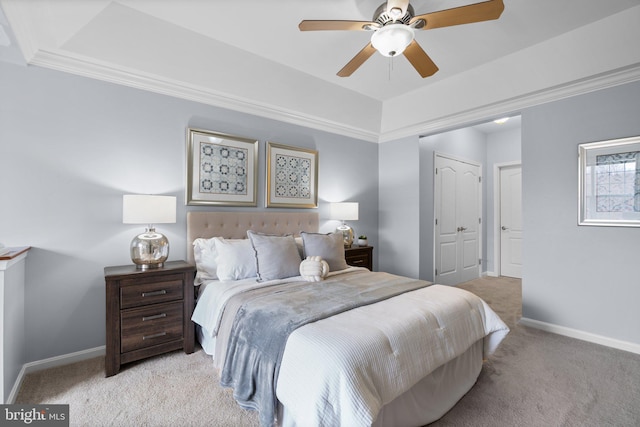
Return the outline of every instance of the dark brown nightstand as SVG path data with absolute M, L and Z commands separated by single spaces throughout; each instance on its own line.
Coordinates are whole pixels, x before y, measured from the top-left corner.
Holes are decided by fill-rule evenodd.
M 363 267 L 367 268 L 372 271 L 373 269 L 373 259 L 372 255 L 373 247 L 371 246 L 353 246 L 349 248 L 345 248 L 345 257 L 347 264 L 352 266 Z
M 107 377 L 117 374 L 123 364 L 182 348 L 188 354 L 194 352 L 195 338 L 194 325 L 190 319 L 194 308 L 194 288 L 193 284 L 195 267 L 183 261 L 172 261 L 165 263 L 163 268 L 145 270 L 137 269 L 135 265 L 104 267 L 106 287 L 106 347 L 105 372 Z

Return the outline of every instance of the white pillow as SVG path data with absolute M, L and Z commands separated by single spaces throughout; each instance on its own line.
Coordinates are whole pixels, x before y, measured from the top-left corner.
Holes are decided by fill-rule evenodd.
M 322 234 L 301 232 L 301 236 L 303 241 L 304 247 L 305 257 L 314 256 L 318 256 L 327 262 L 331 271 L 339 271 L 348 268 L 345 257 L 344 242 L 342 233 L 337 232 L 328 234 Z
M 256 277 L 256 263 L 254 251 L 248 239 L 235 239 L 213 238 L 218 255 L 217 262 L 217 275 L 219 279 L 223 281 L 240 280 L 242 279 Z
M 214 241 L 214 238 L 206 239 L 202 238 L 198 238 L 193 241 L 194 259 L 196 264 L 197 270 L 196 278 L 193 285 L 200 285 L 206 280 L 215 280 L 218 278 L 217 273 L 217 253 Z
M 255 251 L 257 276 L 259 281 L 264 281 L 287 278 L 288 277 L 299 276 L 299 267 L 302 260 L 293 236 L 274 236 L 257 233 L 249 230 L 247 234 Z

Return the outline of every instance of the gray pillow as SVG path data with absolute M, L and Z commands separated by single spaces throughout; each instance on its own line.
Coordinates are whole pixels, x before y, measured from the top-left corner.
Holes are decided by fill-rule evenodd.
M 342 233 L 321 234 L 301 232 L 304 247 L 305 257 L 312 256 L 319 256 L 329 264 L 330 271 L 339 271 L 348 268 L 345 258 L 344 242 Z
M 294 237 L 290 235 L 286 236 L 277 236 L 261 234 L 248 230 L 247 234 L 250 240 L 256 255 L 256 266 L 258 281 L 264 281 L 287 278 L 287 277 L 300 276 L 299 267 L 302 260 L 297 247 Z

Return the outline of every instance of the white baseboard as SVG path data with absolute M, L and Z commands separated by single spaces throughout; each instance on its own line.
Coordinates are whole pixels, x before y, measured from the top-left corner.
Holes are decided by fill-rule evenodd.
M 640 344 L 619 340 L 583 331 L 548 323 L 526 318 L 521 318 L 519 324 L 549 332 L 598 344 L 638 354 L 640 354 Z
M 54 367 L 61 366 L 97 357 L 104 356 L 106 353 L 106 345 L 98 347 L 68 354 L 45 359 L 24 364 L 9 395 L 6 403 L 13 404 L 26 374 Z
M 499 277 L 497 273 L 490 271 L 486 271 L 484 274 L 485 276 L 492 277 Z

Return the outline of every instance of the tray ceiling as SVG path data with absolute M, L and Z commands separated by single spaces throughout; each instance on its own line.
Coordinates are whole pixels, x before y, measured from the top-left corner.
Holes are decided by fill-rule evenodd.
M 299 32 L 297 25 L 303 19 L 370 20 L 381 0 L 267 1 L 91 0 L 36 0 L 32 1 L 0 0 L 4 16 L 0 23 L 12 45 L 0 45 L 0 59 L 8 56 L 7 50 L 19 48 L 25 62 L 264 116 L 377 142 L 395 139 L 514 113 L 527 106 L 640 78 L 640 28 L 640 0 L 505 0 L 505 10 L 499 20 L 417 32 L 416 39 L 441 69 L 434 76 L 422 79 L 403 56 L 391 60 L 376 53 L 348 79 L 335 75 L 368 41 L 371 33 L 339 31 Z M 474 3 L 467 0 L 415 0 L 411 2 L 417 14 Z

